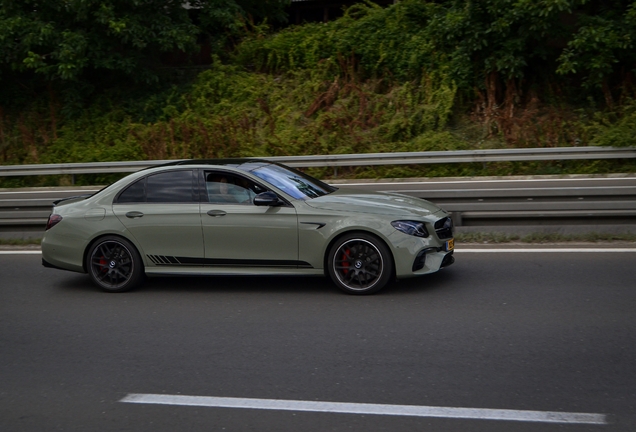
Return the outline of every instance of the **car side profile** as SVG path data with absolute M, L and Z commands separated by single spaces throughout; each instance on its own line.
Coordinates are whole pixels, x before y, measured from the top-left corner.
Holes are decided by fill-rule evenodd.
M 400 194 L 381 193 L 334 187 L 284 165 L 256 159 L 202 160 L 179 161 L 133 173 L 92 195 L 57 201 L 49 218 L 42 244 L 42 262 L 44 266 L 86 273 L 97 286 L 108 292 L 127 291 L 141 284 L 145 276 L 280 275 L 327 275 L 339 289 L 351 294 L 371 294 L 390 284 L 393 280 L 432 273 L 453 263 L 453 226 L 448 213 L 428 201 Z

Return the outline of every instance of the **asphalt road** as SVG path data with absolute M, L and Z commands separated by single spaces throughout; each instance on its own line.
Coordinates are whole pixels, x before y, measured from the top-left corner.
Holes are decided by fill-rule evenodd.
M 470 253 L 459 250 L 456 264 L 436 274 L 399 283 L 376 296 L 356 297 L 341 294 L 323 278 L 239 278 L 153 279 L 136 292 L 108 295 L 94 288 L 85 275 L 42 268 L 39 255 L 0 255 L 0 431 L 541 431 L 636 431 L 636 253 Z M 178 395 L 237 398 L 240 405 L 246 398 L 459 408 L 473 408 L 479 413 L 503 410 L 601 414 L 605 424 L 571 424 L 467 418 L 431 417 L 281 410 L 277 404 L 269 410 L 120 402 L 129 394 Z

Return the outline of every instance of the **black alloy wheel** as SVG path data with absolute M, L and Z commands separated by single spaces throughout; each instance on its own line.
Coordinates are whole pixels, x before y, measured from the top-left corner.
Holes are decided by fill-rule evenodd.
M 342 290 L 350 294 L 369 294 L 374 293 L 386 286 L 391 280 L 393 273 L 393 264 L 390 253 L 385 245 L 378 239 L 370 235 L 361 233 L 345 235 L 332 246 L 328 259 L 328 272 L 333 282 Z
M 90 278 L 95 284 L 105 291 L 110 292 L 122 292 L 130 290 L 140 283 L 143 275 L 143 266 L 140 255 L 132 244 L 128 241 L 122 238 L 114 236 L 110 236 L 99 239 L 92 247 L 89 252 L 87 265 Z

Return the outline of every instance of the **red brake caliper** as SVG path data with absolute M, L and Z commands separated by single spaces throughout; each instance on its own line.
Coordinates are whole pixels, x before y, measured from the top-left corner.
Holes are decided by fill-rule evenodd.
M 342 266 L 346 268 L 343 269 L 343 272 L 345 275 L 348 274 L 348 268 L 350 265 L 350 263 L 348 261 L 348 256 L 350 252 L 350 249 L 346 249 L 342 255 L 342 262 L 343 260 Z
M 106 266 L 107 262 L 104 256 L 103 255 L 100 259 L 99 263 L 101 267 L 102 265 L 101 272 L 107 272 Z

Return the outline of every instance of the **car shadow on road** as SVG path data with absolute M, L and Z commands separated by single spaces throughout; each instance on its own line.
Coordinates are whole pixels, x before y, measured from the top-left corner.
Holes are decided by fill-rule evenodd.
M 282 277 L 278 276 L 211 276 L 189 277 L 161 277 L 147 277 L 142 285 L 132 291 L 140 294 L 156 292 L 207 292 L 230 293 L 234 292 L 247 293 L 265 292 L 276 293 L 292 293 L 338 295 L 346 295 L 341 292 L 325 277 L 289 276 Z M 426 293 L 451 289 L 457 280 L 457 272 L 447 269 L 436 273 L 398 281 L 374 295 L 389 296 L 413 295 L 415 293 Z M 100 292 L 100 289 L 91 282 L 87 275 L 77 274 L 68 274 L 56 284 L 61 290 L 93 292 Z
M 449 269 L 444 269 L 435 273 L 429 274 L 407 279 L 403 279 L 396 282 L 386 290 L 387 294 L 396 295 L 411 295 L 415 293 L 434 293 L 442 291 L 447 292 L 456 289 L 459 285 L 458 283 L 460 279 L 459 272 L 451 268 Z
M 91 282 L 87 274 L 69 272 L 59 273 L 58 271 L 57 275 L 63 274 L 63 277 L 57 277 L 53 285 L 56 288 L 62 291 L 79 291 L 92 292 L 99 291 L 99 288 Z
M 319 277 L 275 277 L 211 276 L 189 277 L 161 277 L 148 277 L 141 285 L 130 292 L 134 293 L 167 292 L 173 291 L 178 292 L 222 292 L 241 291 L 245 292 L 268 291 L 282 292 L 290 291 L 314 292 L 336 290 L 327 279 Z M 87 275 L 68 273 L 54 283 L 55 287 L 63 291 L 70 291 L 101 292 L 100 288 L 93 284 Z
M 166 291 L 213 292 L 227 293 L 234 292 L 275 292 L 279 293 L 292 292 L 314 293 L 334 291 L 335 289 L 327 279 L 321 277 L 275 276 L 260 277 L 242 276 L 203 276 L 199 277 L 149 277 L 138 290 L 146 292 Z

